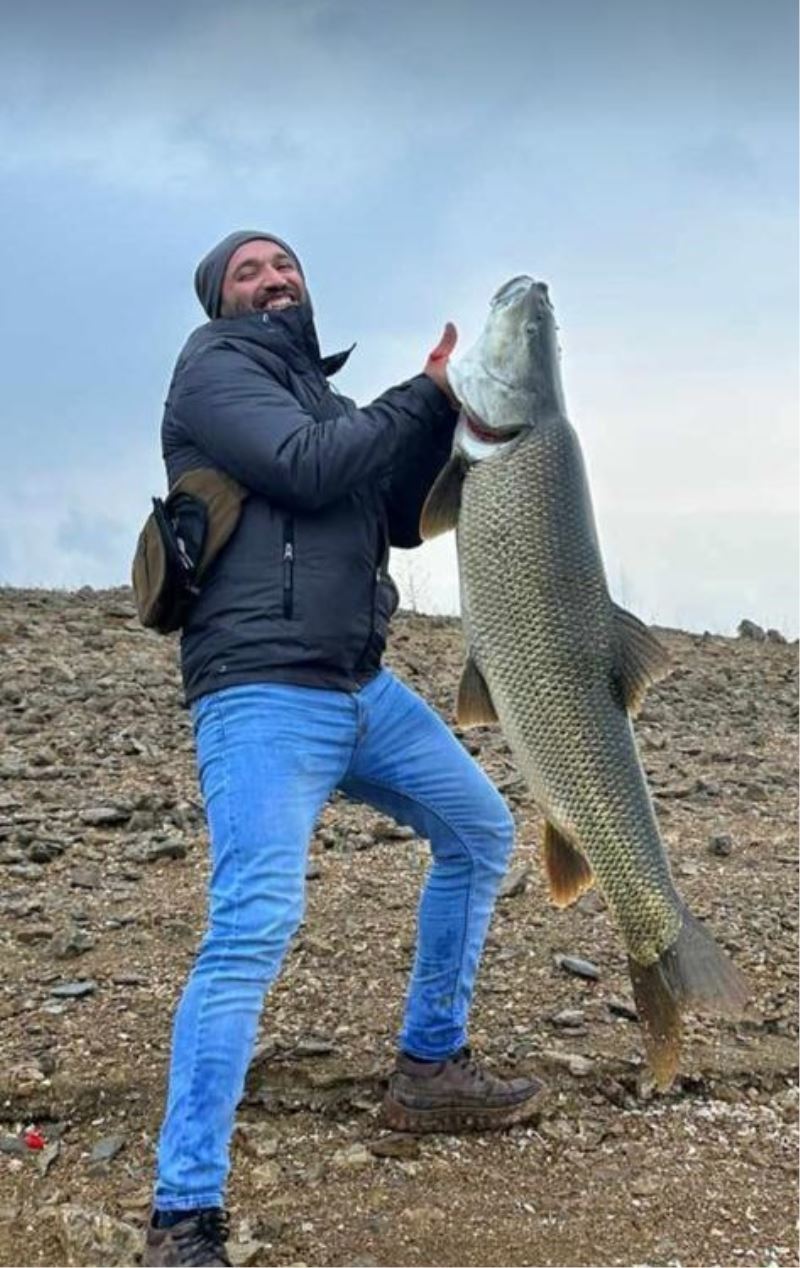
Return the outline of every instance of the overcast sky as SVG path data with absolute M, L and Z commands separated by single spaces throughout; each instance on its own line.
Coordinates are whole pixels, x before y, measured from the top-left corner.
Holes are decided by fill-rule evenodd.
M 191 290 L 194 265 L 215 241 L 235 227 L 270 229 L 294 244 L 306 267 L 324 350 L 359 343 L 339 386 L 362 402 L 418 370 L 447 317 L 457 321 L 464 348 L 478 334 L 491 292 L 513 273 L 525 271 L 548 281 L 561 329 L 566 399 L 585 451 L 612 588 L 648 619 L 727 630 L 743 614 L 796 629 L 797 177 L 796 5 L 793 0 L 478 0 L 155 0 L 134 5 L 30 0 L 4 13 L 0 69 L 0 168 L 4 456 L 0 478 L 0 584 L 80 586 L 125 583 L 138 527 L 163 480 L 159 441 L 160 412 L 174 361 L 187 333 L 204 318 Z M 452 544 L 447 540 L 395 561 L 407 595 L 428 608 L 453 609 L 456 592 Z

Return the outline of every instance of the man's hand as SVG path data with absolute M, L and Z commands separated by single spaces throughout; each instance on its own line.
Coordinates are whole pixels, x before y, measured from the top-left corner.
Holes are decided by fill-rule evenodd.
M 446 370 L 448 361 L 457 341 L 457 331 L 455 325 L 451 322 L 447 322 L 440 341 L 430 353 L 426 362 L 423 373 L 432 379 L 436 384 L 450 399 L 454 406 L 458 407 L 459 403 L 453 392 L 448 380 Z

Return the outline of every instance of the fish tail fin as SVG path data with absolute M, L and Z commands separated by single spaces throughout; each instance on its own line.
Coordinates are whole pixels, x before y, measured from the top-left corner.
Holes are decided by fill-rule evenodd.
M 594 879 L 590 866 L 583 856 L 549 820 L 544 827 L 543 846 L 544 863 L 549 885 L 550 898 L 554 905 L 560 908 L 568 906 L 575 901 L 592 886 Z
M 677 1070 L 683 1033 L 682 1012 L 692 1010 L 733 1017 L 741 1016 L 748 1000 L 749 988 L 743 976 L 701 923 L 684 907 L 682 926 L 677 940 L 652 965 L 644 966 L 629 958 L 629 965 L 635 1000 L 642 1025 L 647 1058 L 658 1087 L 663 1090 L 669 1087 Z

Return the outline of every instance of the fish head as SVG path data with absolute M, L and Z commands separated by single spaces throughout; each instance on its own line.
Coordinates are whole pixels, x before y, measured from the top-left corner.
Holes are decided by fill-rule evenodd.
M 546 284 L 523 274 L 506 282 L 493 296 L 484 329 L 476 342 L 462 357 L 447 366 L 448 380 L 462 408 L 455 446 L 472 462 L 496 453 L 534 428 L 543 418 L 564 413 L 556 323 Z

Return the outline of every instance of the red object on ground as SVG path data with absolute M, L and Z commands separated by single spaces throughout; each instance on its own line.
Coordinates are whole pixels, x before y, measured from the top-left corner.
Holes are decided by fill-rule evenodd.
M 30 1127 L 23 1132 L 23 1139 L 25 1143 L 29 1148 L 38 1150 L 44 1148 L 46 1144 L 46 1139 L 40 1132 Z

